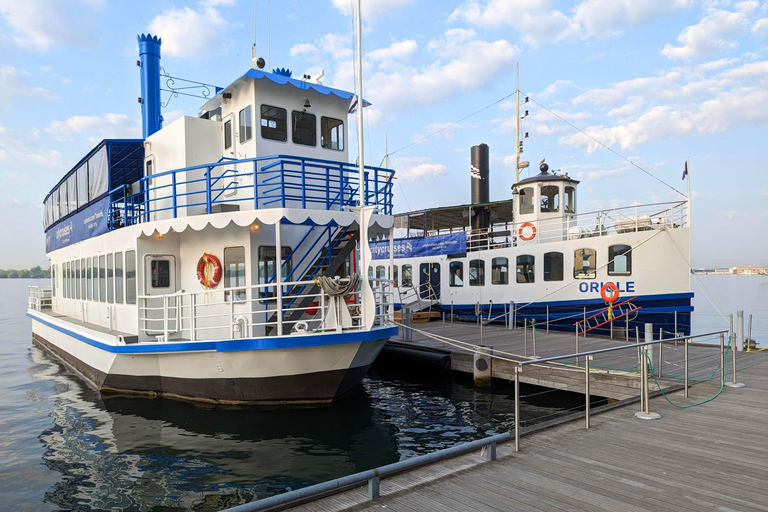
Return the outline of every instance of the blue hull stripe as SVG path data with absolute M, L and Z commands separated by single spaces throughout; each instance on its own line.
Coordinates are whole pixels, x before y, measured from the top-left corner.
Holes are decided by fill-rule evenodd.
M 31 319 L 89 345 L 110 353 L 131 354 L 140 354 L 207 351 L 226 352 L 281 349 L 333 345 L 373 341 L 387 338 L 398 335 L 398 326 L 378 328 L 368 331 L 360 331 L 299 336 L 254 338 L 244 339 L 200 342 L 158 343 L 151 345 L 110 345 L 87 337 L 28 313 L 27 314 Z

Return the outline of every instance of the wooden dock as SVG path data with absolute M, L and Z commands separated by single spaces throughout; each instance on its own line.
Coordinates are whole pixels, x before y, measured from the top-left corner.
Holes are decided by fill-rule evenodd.
M 739 381 L 747 384 L 746 388 L 725 388 L 717 399 L 701 405 L 684 409 L 672 407 L 662 396 L 651 399 L 651 409 L 663 415 L 659 421 L 641 420 L 634 417 L 638 404 L 610 404 L 592 418 L 591 428 L 585 431 L 583 421 L 562 422 L 556 426 L 540 425 L 524 431 L 519 454 L 514 452 L 514 442 L 498 446 L 498 461 L 485 461 L 477 454 L 467 454 L 381 480 L 381 497 L 373 502 L 368 500 L 365 485 L 290 509 L 303 512 L 388 510 L 393 512 L 517 510 L 546 511 L 596 510 L 617 511 L 694 511 L 711 510 L 768 511 L 768 353 L 739 353 Z M 677 404 L 692 404 L 713 396 L 721 388 L 717 379 L 691 387 L 689 399 L 685 399 L 682 392 L 671 393 L 669 398 Z
M 434 340 L 425 333 L 485 346 L 517 357 L 502 356 L 514 360 L 532 356 L 545 357 L 576 353 L 576 334 L 537 329 L 535 339 L 531 327 L 510 330 L 504 326 L 486 325 L 482 327 L 482 344 L 480 326 L 475 323 L 433 321 L 415 324 L 411 342 L 393 340 L 390 346 L 444 351 L 450 358 L 450 370 L 473 374 L 474 357 L 472 352 L 458 346 Z M 614 400 L 622 400 L 639 396 L 638 351 L 624 350 L 596 356 L 592 364 L 592 394 Z M 522 383 L 582 393 L 584 386 L 583 359 L 577 364 L 555 364 L 527 366 L 519 378 Z M 718 367 L 720 358 L 719 346 L 696 343 L 689 347 L 689 375 L 692 380 L 708 379 Z M 684 345 L 670 343 L 663 346 L 660 384 L 665 389 L 674 388 L 680 385 L 684 374 Z M 580 337 L 578 348 L 580 352 L 628 344 L 626 339 L 611 339 L 604 337 Z M 515 362 L 494 358 L 492 366 L 493 377 L 508 380 L 514 379 Z M 658 351 L 654 346 L 653 353 L 654 373 L 658 375 L 659 362 Z M 744 358 L 739 367 L 758 363 L 760 358 Z M 381 357 L 387 364 L 398 364 L 388 356 L 386 348 Z M 712 337 L 708 342 L 719 343 L 717 337 Z M 665 337 L 675 337 L 670 333 L 665 333 Z M 629 343 L 636 342 L 633 336 Z

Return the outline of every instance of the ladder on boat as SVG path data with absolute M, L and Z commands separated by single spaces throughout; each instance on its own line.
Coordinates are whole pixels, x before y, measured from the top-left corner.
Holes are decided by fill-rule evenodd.
M 612 308 L 606 307 L 596 312 L 589 316 L 574 323 L 577 328 L 577 332 L 583 335 L 593 330 L 627 316 L 641 309 L 641 307 L 634 305 L 631 301 L 637 298 L 636 296 L 613 305 Z M 612 314 L 609 319 L 609 309 L 612 309 Z

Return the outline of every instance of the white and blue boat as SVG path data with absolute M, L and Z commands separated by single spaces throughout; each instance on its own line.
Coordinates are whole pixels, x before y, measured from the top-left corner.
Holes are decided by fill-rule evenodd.
M 299 403 L 330 402 L 358 384 L 388 339 L 395 334 L 391 281 L 358 279 L 358 271 L 370 262 L 369 238 L 392 234 L 392 170 L 349 163 L 347 115 L 362 93 L 360 84 L 356 94 L 327 87 L 311 76 L 294 79 L 288 70 L 263 71 L 263 59 L 254 59 L 252 69 L 208 99 L 197 117 L 184 116 L 163 127 L 161 100 L 160 38 L 142 34 L 139 38 L 142 96 L 143 139 L 102 141 L 67 173 L 44 200 L 46 247 L 52 270 L 50 290 L 31 288 L 29 313 L 35 341 L 57 356 L 97 389 L 140 393 L 223 403 Z

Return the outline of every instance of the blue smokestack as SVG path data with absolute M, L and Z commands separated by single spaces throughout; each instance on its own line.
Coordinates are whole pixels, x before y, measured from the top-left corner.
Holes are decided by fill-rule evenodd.
M 145 139 L 162 128 L 163 118 L 161 114 L 160 79 L 160 48 L 162 41 L 156 36 L 142 34 L 138 36 L 141 72 L 141 94 L 143 137 Z

